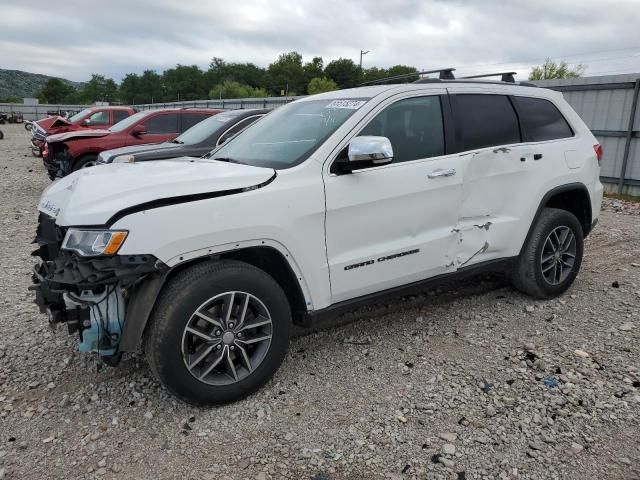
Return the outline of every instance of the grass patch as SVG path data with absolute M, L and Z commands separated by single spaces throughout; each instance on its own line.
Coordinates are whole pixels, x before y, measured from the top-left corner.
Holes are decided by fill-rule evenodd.
M 606 198 L 624 201 L 634 202 L 636 203 L 640 203 L 640 196 L 629 195 L 627 194 L 605 193 L 604 195 Z

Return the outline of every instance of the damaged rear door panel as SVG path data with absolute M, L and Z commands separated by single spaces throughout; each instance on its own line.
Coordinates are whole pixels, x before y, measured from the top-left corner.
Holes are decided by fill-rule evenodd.
M 478 95 L 477 87 L 460 85 L 449 89 L 456 127 L 456 140 L 459 148 L 467 160 L 462 179 L 462 193 L 456 228 L 458 238 L 456 252 L 456 263 L 459 268 L 494 259 L 516 255 L 523 218 L 528 211 L 532 199 L 537 193 L 536 180 L 536 166 L 527 147 L 520 144 L 522 140 L 517 114 L 503 88 L 497 95 Z

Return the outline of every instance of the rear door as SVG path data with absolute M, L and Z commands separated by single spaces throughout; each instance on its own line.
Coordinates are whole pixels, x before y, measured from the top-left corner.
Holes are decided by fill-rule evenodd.
M 111 121 L 112 124 L 115 124 L 127 118 L 130 114 L 131 113 L 127 110 L 112 110 L 111 113 L 112 116 Z
M 461 85 L 448 88 L 456 131 L 456 143 L 461 155 L 466 158 L 465 167 L 462 172 L 462 195 L 456 228 L 458 237 L 456 252 L 456 262 L 459 269 L 489 260 L 517 255 L 521 245 L 519 237 L 523 219 L 527 217 L 529 206 L 528 200 L 537 190 L 535 183 L 535 163 L 523 146 L 519 120 L 511 100 L 503 88 L 493 90 L 489 87 L 481 87 L 469 85 Z

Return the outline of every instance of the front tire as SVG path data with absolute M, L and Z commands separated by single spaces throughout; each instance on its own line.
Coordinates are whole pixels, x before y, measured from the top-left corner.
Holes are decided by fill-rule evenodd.
M 546 299 L 555 297 L 563 293 L 571 286 L 577 275 L 580 268 L 583 254 L 584 242 L 582 227 L 576 216 L 565 210 L 550 208 L 544 208 L 523 248 L 512 273 L 512 283 L 518 290 L 535 298 Z
M 97 161 L 97 155 L 87 155 L 82 157 L 76 161 L 73 165 L 72 172 L 78 171 L 83 168 L 87 168 L 95 166 Z
M 228 403 L 248 396 L 266 383 L 280 366 L 288 350 L 291 322 L 291 312 L 287 297 L 277 282 L 264 271 L 243 262 L 227 260 L 197 264 L 177 274 L 164 289 L 156 305 L 144 339 L 144 351 L 152 371 L 168 390 L 186 402 L 202 406 Z

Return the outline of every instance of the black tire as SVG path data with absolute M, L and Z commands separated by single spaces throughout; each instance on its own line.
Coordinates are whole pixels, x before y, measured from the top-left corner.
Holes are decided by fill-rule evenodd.
M 4 137 L 4 134 L 1 130 L 0 132 L 0 139 L 1 141 Z
M 579 271 L 583 255 L 584 237 L 582 226 L 576 217 L 568 211 L 554 208 L 544 208 L 534 227 L 530 236 L 523 247 L 512 274 L 512 282 L 516 289 L 535 298 L 546 299 L 555 297 L 563 293 L 571 286 Z M 542 262 L 545 251 L 545 242 L 553 232 L 566 227 L 573 233 L 575 241 L 572 248 L 575 253 L 571 267 L 563 267 L 568 269 L 567 276 L 556 284 L 552 284 L 544 275 Z
M 291 327 L 291 312 L 287 297 L 277 282 L 265 272 L 249 264 L 232 260 L 222 260 L 199 263 L 176 274 L 164 288 L 156 304 L 143 340 L 144 352 L 153 373 L 169 391 L 184 401 L 193 405 L 206 406 L 224 404 L 244 398 L 262 387 L 278 369 L 287 353 Z M 211 299 L 227 292 L 245 292 L 259 299 L 266 308 L 271 318 L 271 340 L 263 357 L 253 370 L 244 372 L 245 377 L 227 385 L 212 385 L 196 378 L 187 367 L 182 353 L 185 330 L 199 308 Z
M 95 165 L 97 161 L 97 155 L 90 154 L 81 157 L 73 163 L 72 172 L 78 171 L 83 168 L 87 168 L 91 167 Z
M 30 131 L 32 127 L 32 124 L 29 122 L 25 122 L 24 125 L 25 130 Z

